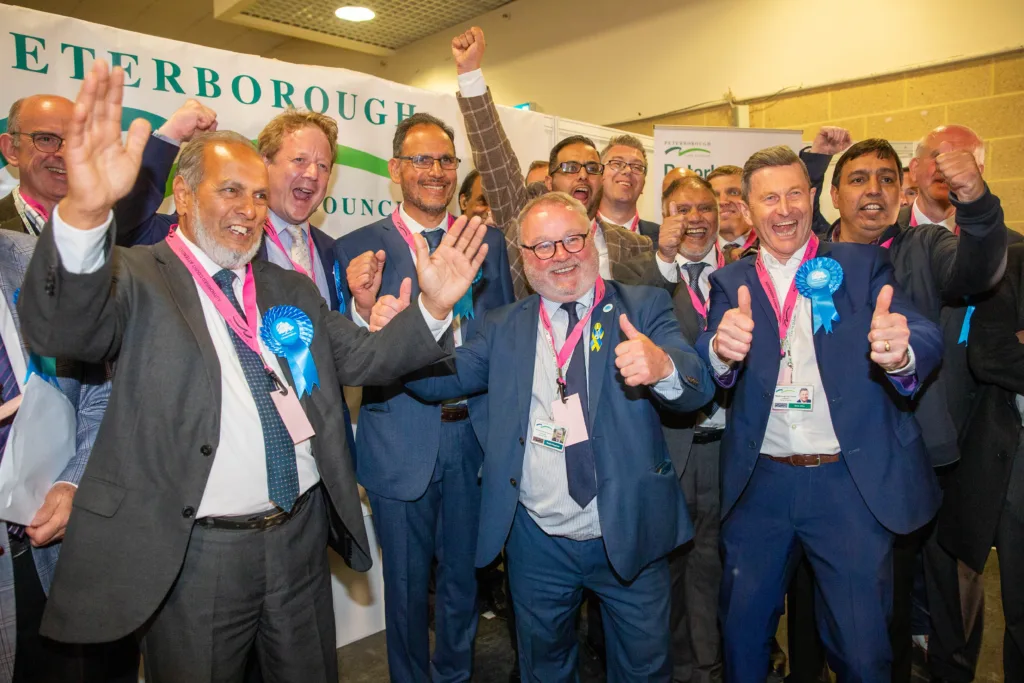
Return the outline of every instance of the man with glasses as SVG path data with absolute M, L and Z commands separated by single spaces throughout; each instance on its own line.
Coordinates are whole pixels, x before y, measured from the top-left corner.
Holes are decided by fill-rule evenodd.
M 67 193 L 66 170 L 64 160 L 64 140 L 65 130 L 73 111 L 73 103 L 65 98 L 53 95 L 34 95 L 14 101 L 7 120 L 7 131 L 0 136 L 0 150 L 9 165 L 18 170 L 20 183 L 9 195 L 0 201 L 0 229 L 6 229 L 38 236 L 55 206 Z
M 411 397 L 398 382 L 388 385 L 364 387 L 357 432 L 357 479 L 367 489 L 383 557 L 387 649 L 391 680 L 407 682 L 468 681 L 471 677 L 473 645 L 477 623 L 477 587 L 474 564 L 480 501 L 479 473 L 483 455 L 477 436 L 486 425 L 486 405 L 480 395 L 443 403 L 426 403 Z M 389 169 L 391 180 L 401 188 L 402 202 L 389 217 L 348 234 L 335 244 L 335 255 L 345 276 L 341 285 L 352 320 L 365 327 L 378 296 L 406 302 L 418 296 L 412 235 L 421 233 L 433 250 L 454 220 L 446 210 L 457 189 L 459 159 L 455 156 L 454 131 L 442 121 L 426 113 L 416 113 L 396 126 Z M 475 282 L 456 308 L 453 325 L 454 343 L 458 347 L 480 327 L 487 311 L 512 302 L 514 297 L 503 236 L 494 228 L 488 228 L 485 240 L 489 251 Z M 428 591 L 432 561 L 437 558 L 434 655 L 431 659 L 429 640 Z
M 532 291 L 526 278 L 520 253 L 518 214 L 529 200 L 518 159 L 504 131 L 492 98 L 483 78 L 481 67 L 485 44 L 482 28 L 474 27 L 452 39 L 451 48 L 457 67 L 460 92 L 458 98 L 473 154 L 474 164 L 481 174 L 495 223 L 505 236 L 516 296 L 521 299 Z M 566 193 L 583 203 L 592 219 L 593 242 L 598 251 L 600 274 L 606 279 L 611 279 L 611 264 L 627 262 L 643 253 L 654 252 L 654 243 L 649 237 L 596 219 L 604 170 L 594 142 L 583 136 L 572 136 L 557 143 L 550 153 L 546 187 Z
M 637 202 L 644 189 L 648 169 L 646 152 L 641 141 L 633 135 L 620 135 L 610 139 L 601 154 L 601 159 L 604 164 L 603 187 L 598 217 L 604 224 L 622 227 L 651 238 L 654 245 L 658 243 L 658 224 L 640 219 Z

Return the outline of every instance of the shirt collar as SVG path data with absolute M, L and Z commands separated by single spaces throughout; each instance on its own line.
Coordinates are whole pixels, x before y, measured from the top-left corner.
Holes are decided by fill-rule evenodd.
M 713 248 L 700 260 L 709 266 L 703 270 L 702 273 L 710 273 L 716 269 L 718 265 L 717 254 L 717 249 Z M 677 254 L 676 259 L 676 263 L 682 266 L 692 262 L 681 254 Z
M 443 216 L 439 224 L 434 226 L 424 226 L 412 219 L 404 209 L 404 201 L 399 207 L 400 216 L 412 234 L 416 234 L 425 231 L 430 231 L 439 228 L 447 229 L 447 213 Z
M 267 216 L 276 233 L 280 236 L 282 234 L 286 232 L 287 228 L 293 225 L 279 216 L 271 210 L 268 209 Z M 309 234 L 309 223 L 307 221 L 298 226 L 305 232 Z
M 587 310 L 593 304 L 596 291 L 596 284 L 595 287 L 591 287 L 588 291 L 576 300 L 577 306 L 582 305 Z M 552 318 L 554 314 L 563 304 L 560 302 L 553 301 L 541 296 L 541 301 L 549 317 Z
M 763 261 L 766 267 L 771 270 L 795 270 L 799 267 L 808 246 L 808 242 L 798 249 L 788 260 L 785 264 L 781 263 L 762 246 L 760 252 Z
M 202 249 L 187 238 L 183 232 L 179 229 L 177 234 L 183 244 L 188 248 L 211 277 L 224 268 L 214 262 Z M 240 280 L 244 280 L 246 273 L 246 267 L 236 269 L 231 270 Z
M 750 233 L 750 229 L 748 231 L 732 240 L 727 240 L 719 233 L 717 239 L 719 248 L 723 250 L 727 244 L 735 244 L 738 246 L 742 247 Z
M 937 223 L 925 215 L 919 208 L 917 198 L 912 207 L 912 211 L 918 225 L 923 225 L 934 224 L 941 225 L 952 231 L 956 225 L 955 220 L 955 213 L 951 216 Z

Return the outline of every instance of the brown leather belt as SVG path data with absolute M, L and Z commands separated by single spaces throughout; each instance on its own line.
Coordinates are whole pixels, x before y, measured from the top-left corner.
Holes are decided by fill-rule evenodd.
M 467 419 L 469 417 L 468 406 L 464 405 L 441 406 L 441 422 L 456 422 Z
M 838 462 L 840 458 L 840 454 L 800 454 L 784 457 L 777 457 L 764 454 L 760 454 L 760 457 L 766 459 L 785 464 L 798 467 L 816 467 L 823 464 L 828 464 Z
M 205 528 L 236 530 L 262 530 L 283 524 L 288 521 L 298 513 L 309 499 L 312 493 L 317 487 L 315 486 L 309 489 L 297 499 L 289 513 L 279 508 L 259 515 L 240 517 L 206 517 L 196 520 L 196 524 Z

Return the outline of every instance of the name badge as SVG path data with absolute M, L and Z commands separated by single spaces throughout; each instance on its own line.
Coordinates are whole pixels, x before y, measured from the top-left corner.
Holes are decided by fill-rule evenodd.
M 795 411 L 810 412 L 813 407 L 813 387 L 804 385 L 778 385 L 775 389 L 772 407 L 772 411 L 778 412 Z
M 270 396 L 294 444 L 298 444 L 314 436 L 315 432 L 298 399 L 297 394 L 294 390 L 288 390 L 287 395 L 278 390 L 270 392 Z
M 533 431 L 531 435 L 531 442 L 540 446 L 560 453 L 564 451 L 567 433 L 567 429 L 553 422 L 538 419 L 534 422 Z
M 564 403 L 559 398 L 551 403 L 551 413 L 553 420 L 567 429 L 567 439 L 565 443 L 567 447 L 585 441 L 589 438 L 580 398 L 578 394 L 571 394 Z

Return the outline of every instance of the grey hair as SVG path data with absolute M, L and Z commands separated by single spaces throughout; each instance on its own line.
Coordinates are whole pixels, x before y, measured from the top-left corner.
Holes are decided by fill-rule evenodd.
M 577 214 L 589 225 L 591 221 L 586 208 L 581 202 L 568 194 L 564 192 L 556 191 L 552 191 L 533 198 L 525 205 L 519 214 L 518 219 L 519 224 L 521 227 L 531 212 L 539 206 L 544 205 L 555 205 L 564 207 Z
M 182 177 L 189 189 L 194 193 L 204 178 L 204 161 L 205 151 L 208 146 L 220 143 L 236 144 L 244 146 L 258 154 L 258 150 L 251 140 L 234 131 L 225 130 L 198 134 L 182 148 L 178 161 L 177 175 Z
M 783 145 L 779 145 L 760 150 L 750 156 L 744 164 L 741 182 L 741 191 L 743 200 L 749 204 L 749 195 L 752 175 L 756 172 L 765 168 L 790 166 L 798 163 L 810 187 L 810 181 L 809 174 L 804 163 L 790 147 Z
M 635 136 L 627 134 L 623 134 L 611 138 L 600 154 L 603 163 L 605 158 L 612 147 L 621 146 L 628 147 L 638 151 L 643 159 L 645 166 L 647 163 L 647 155 L 643 143 Z
M 7 123 L 7 132 L 10 133 L 13 131 L 20 132 L 20 117 L 22 106 L 26 98 L 21 98 L 14 101 L 10 108 Z M 12 143 L 14 147 L 19 147 L 19 136 L 12 134 Z

